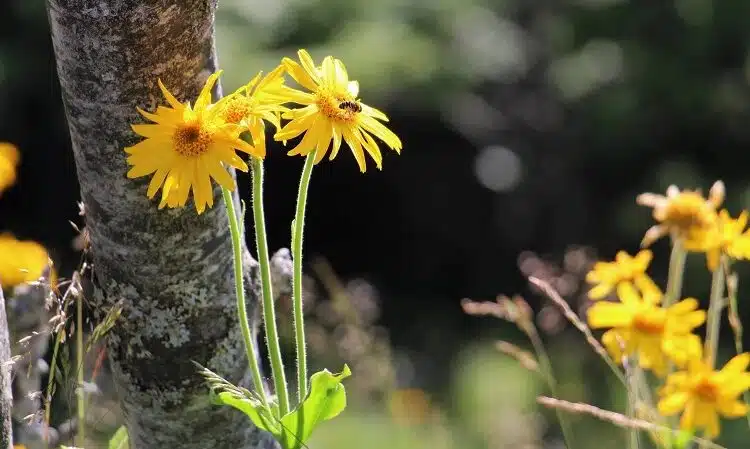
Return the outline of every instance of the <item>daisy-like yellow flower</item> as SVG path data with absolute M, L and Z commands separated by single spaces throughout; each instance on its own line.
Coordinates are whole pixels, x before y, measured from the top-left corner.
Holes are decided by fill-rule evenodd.
M 15 183 L 16 177 L 16 169 L 20 159 L 20 155 L 17 147 L 9 143 L 4 142 L 0 142 L 0 194 Z
M 661 291 L 650 289 L 639 293 L 631 283 L 620 283 L 616 289 L 620 302 L 598 301 L 588 311 L 588 323 L 593 329 L 610 328 L 602 337 L 602 342 L 615 360 L 621 361 L 623 356 L 636 356 L 640 366 L 645 369 L 650 369 L 657 375 L 664 375 L 670 359 L 681 366 L 701 351 L 700 338 L 691 332 L 704 323 L 706 316 L 705 311 L 697 310 L 698 302 L 694 298 L 688 298 L 667 308 L 659 307 L 663 297 Z
M 298 50 L 300 64 L 289 58 L 282 59 L 282 64 L 294 80 L 310 92 L 288 89 L 285 100 L 305 106 L 288 112 L 281 117 L 291 119 L 275 136 L 275 140 L 286 141 L 305 133 L 299 144 L 287 153 L 291 155 L 306 155 L 317 149 L 315 160 L 316 164 L 322 160 L 331 147 L 330 160 L 335 159 L 343 140 L 349 145 L 362 173 L 366 171 L 364 151 L 368 153 L 375 162 L 378 169 L 382 169 L 382 155 L 374 136 L 383 141 L 387 146 L 400 153 L 402 146 L 400 139 L 380 121 L 388 121 L 387 116 L 382 112 L 359 101 L 359 83 L 349 79 L 345 66 L 341 61 L 330 56 L 324 58 L 321 66 L 316 66 L 306 50 Z
M 634 283 L 640 290 L 655 289 L 659 289 L 646 273 L 653 256 L 651 250 L 642 250 L 633 257 L 623 251 L 617 252 L 614 262 L 597 262 L 591 271 L 587 273 L 586 278 L 587 282 L 594 285 L 589 292 L 589 297 L 594 300 L 604 298 L 617 287 L 620 283 Z
M 153 198 L 157 191 L 162 187 L 162 197 L 158 208 L 185 206 L 192 188 L 195 207 L 199 215 L 205 210 L 206 205 L 213 206 L 212 178 L 225 189 L 234 190 L 235 182 L 224 166 L 247 171 L 248 167 L 235 151 L 237 149 L 257 157 L 263 157 L 258 150 L 238 137 L 242 130 L 240 125 L 224 122 L 219 113 L 222 101 L 211 105 L 211 90 L 221 72 L 209 76 L 193 107 L 189 102 L 180 103 L 159 80 L 158 84 L 170 107 L 159 107 L 155 113 L 149 113 L 137 108 L 140 113 L 155 124 L 136 124 L 131 127 L 136 133 L 146 139 L 124 150 L 129 154 L 127 161 L 132 166 L 126 175 L 131 179 L 153 174 L 147 193 L 148 198 Z
M 285 70 L 283 66 L 280 66 L 261 79 L 261 72 L 257 75 L 246 85 L 240 88 L 223 101 L 218 115 L 227 123 L 237 124 L 241 126 L 242 131 L 248 131 L 252 137 L 252 143 L 260 157 L 264 157 L 266 152 L 265 133 L 265 120 L 275 126 L 277 130 L 280 129 L 280 115 L 289 109 L 281 104 L 285 101 L 284 96 L 290 89 L 284 85 L 283 75 Z
M 49 256 L 45 248 L 37 242 L 19 240 L 7 233 L 2 233 L 0 237 L 0 285 L 4 289 L 10 289 L 19 285 L 39 280 L 50 266 Z M 50 283 L 54 286 L 55 277 L 53 269 L 50 273 Z
M 699 358 L 690 361 L 685 371 L 679 371 L 669 375 L 665 385 L 660 391 L 661 399 L 658 404 L 658 411 L 665 416 L 672 416 L 682 411 L 680 426 L 685 430 L 704 429 L 704 435 L 708 438 L 714 438 L 720 434 L 719 415 L 729 418 L 738 418 L 748 413 L 748 406 L 738 397 L 750 388 L 750 373 L 746 372 L 750 361 L 750 352 L 734 356 L 721 370 L 716 371 Z
M 647 247 L 660 238 L 670 234 L 683 239 L 690 232 L 696 229 L 705 228 L 714 224 L 717 215 L 716 211 L 723 202 L 725 194 L 724 184 L 718 180 L 710 189 L 708 199 L 704 198 L 700 191 L 679 190 L 676 186 L 672 185 L 667 188 L 666 196 L 652 193 L 644 193 L 638 196 L 636 200 L 638 204 L 653 208 L 653 217 L 658 223 L 647 230 L 642 242 L 642 246 Z
M 745 260 L 750 258 L 750 230 L 746 230 L 748 219 L 748 211 L 743 211 L 737 219 L 732 219 L 727 210 L 721 210 L 714 225 L 708 227 L 694 229 L 688 235 L 685 241 L 685 248 L 690 251 L 705 252 L 707 260 L 708 269 L 713 272 L 719 267 L 721 254 L 724 254 L 736 260 Z

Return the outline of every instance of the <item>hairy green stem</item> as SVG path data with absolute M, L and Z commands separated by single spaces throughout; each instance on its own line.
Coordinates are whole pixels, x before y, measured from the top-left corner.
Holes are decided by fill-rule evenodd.
M 256 392 L 260 397 L 265 410 L 270 411 L 269 405 L 263 385 L 262 377 L 259 365 L 256 356 L 255 344 L 251 334 L 247 313 L 245 295 L 243 280 L 244 279 L 242 261 L 241 239 L 242 233 L 237 218 L 231 193 L 227 189 L 222 187 L 222 193 L 226 208 L 230 229 L 233 253 L 233 261 L 238 317 L 253 381 Z
M 76 346 L 77 380 L 77 416 L 78 420 L 77 431 L 77 445 L 83 448 L 85 441 L 85 400 L 84 377 L 84 362 L 83 327 L 83 300 L 81 295 L 76 295 Z
M 532 325 L 530 326 L 524 326 L 524 331 L 529 338 L 535 350 L 543 375 L 546 379 L 550 391 L 554 397 L 559 397 L 557 390 L 557 383 L 553 373 L 550 359 L 546 351 L 543 343 L 535 327 Z M 555 409 L 556 413 L 561 429 L 566 448 L 573 449 L 577 447 L 574 443 L 572 429 L 568 420 L 560 409 Z
M 316 150 L 313 150 L 306 158 L 300 180 L 296 208 L 292 237 L 293 261 L 293 309 L 297 364 L 298 399 L 298 403 L 302 403 L 307 394 L 307 362 L 302 293 L 302 250 L 306 203 L 308 190 L 315 158 Z
M 681 293 L 687 252 L 683 249 L 683 243 L 681 238 L 672 238 L 672 248 L 670 256 L 668 277 L 664 307 L 666 308 L 679 301 Z
M 49 443 L 50 439 L 48 430 L 51 425 L 51 403 L 54 383 L 56 378 L 57 360 L 60 344 L 61 344 L 65 334 L 65 330 L 63 326 L 56 334 L 52 357 L 50 363 L 50 367 L 44 400 L 45 406 L 45 447 L 49 449 Z
M 271 365 L 273 381 L 278 399 L 280 416 L 285 416 L 290 411 L 288 390 L 281 353 L 275 314 L 268 246 L 267 242 L 263 204 L 263 161 L 257 158 L 251 158 L 252 170 L 252 203 L 256 243 L 260 268 L 262 295 L 263 320 L 266 332 L 266 339 Z
M 724 263 L 724 257 L 722 256 L 719 266 L 714 271 L 712 277 L 709 308 L 707 315 L 707 325 L 705 346 L 704 349 L 706 360 L 712 367 L 716 364 L 717 353 L 722 311 L 724 304 L 724 284 L 725 280 L 723 267 Z
M 637 357 L 633 357 L 629 359 L 629 365 L 627 369 L 628 391 L 628 406 L 627 415 L 634 419 L 638 419 L 637 412 L 639 393 L 640 388 L 638 376 L 637 374 L 640 369 L 638 362 Z M 628 449 L 640 449 L 640 438 L 638 429 L 632 426 L 628 431 L 629 436 Z

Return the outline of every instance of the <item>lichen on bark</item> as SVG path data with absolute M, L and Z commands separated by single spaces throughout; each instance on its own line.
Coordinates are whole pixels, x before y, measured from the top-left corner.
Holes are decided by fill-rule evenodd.
M 0 449 L 11 449 L 12 442 L 11 427 L 12 400 L 11 389 L 11 369 L 12 371 L 8 323 L 5 308 L 5 302 L 2 289 L 0 286 Z
M 225 210 L 218 187 L 214 192 L 215 206 L 198 216 L 190 203 L 181 209 L 161 210 L 145 196 L 147 181 L 126 179 L 125 147 L 138 141 L 129 124 L 141 122 L 135 106 L 150 110 L 163 103 L 156 81 L 159 77 L 181 101 L 194 100 L 207 77 L 218 68 L 213 39 L 216 2 L 205 0 L 48 0 L 48 12 L 54 49 L 92 250 L 95 292 L 91 301 L 100 317 L 117 302 L 123 306 L 122 316 L 108 335 L 108 351 L 115 382 L 133 449 L 179 448 L 222 449 L 274 447 L 268 435 L 259 431 L 239 412 L 209 405 L 207 391 L 192 362 L 200 362 L 234 382 L 247 381 L 247 362 L 237 333 L 232 265 L 232 251 Z M 256 263 L 244 248 L 249 311 L 255 318 L 257 305 Z M 218 84 L 214 95 L 221 95 Z

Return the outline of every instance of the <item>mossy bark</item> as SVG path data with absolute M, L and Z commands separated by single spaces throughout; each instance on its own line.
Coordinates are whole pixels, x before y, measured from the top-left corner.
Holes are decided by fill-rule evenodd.
M 12 442 L 11 425 L 12 402 L 11 385 L 11 373 L 12 367 L 10 363 L 11 356 L 8 323 L 5 308 L 5 302 L 2 289 L 0 287 L 0 449 L 11 449 Z
M 151 110 L 165 102 L 156 84 L 159 77 L 180 101 L 194 100 L 207 77 L 218 68 L 213 38 L 216 1 L 202 0 L 47 0 L 51 32 L 93 256 L 95 293 L 92 302 L 100 317 L 117 302 L 123 304 L 122 316 L 108 335 L 108 354 L 133 449 L 179 448 L 224 449 L 275 447 L 267 434 L 252 426 L 247 418 L 236 410 L 209 405 L 207 390 L 192 361 L 196 361 L 235 382 L 249 380 L 240 330 L 236 321 L 231 244 L 226 214 L 218 188 L 214 190 L 215 206 L 198 216 L 190 200 L 185 208 L 158 211 L 156 201 L 146 198 L 147 178 L 128 180 L 124 148 L 138 141 L 129 124 L 143 122 L 135 107 Z M 244 249 L 249 312 L 257 325 L 257 264 Z

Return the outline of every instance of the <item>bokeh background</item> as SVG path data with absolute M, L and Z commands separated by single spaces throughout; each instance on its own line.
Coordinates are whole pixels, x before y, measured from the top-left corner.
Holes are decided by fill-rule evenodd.
M 364 394 L 340 422 L 322 430 L 315 447 L 514 447 L 561 447 L 554 415 L 534 405 L 535 394 L 547 393 L 541 382 L 491 346 L 500 337 L 527 346 L 513 326 L 499 320 L 466 316 L 459 305 L 462 298 L 493 299 L 498 293 L 523 294 L 536 310 L 565 398 L 612 409 L 622 407 L 622 397 L 600 361 L 546 301 L 530 289 L 525 277 L 532 274 L 550 280 L 576 308 L 583 307 L 581 276 L 596 258 L 612 258 L 618 248 L 634 252 L 651 220 L 649 210 L 635 205 L 635 196 L 642 191 L 663 192 L 669 184 L 706 191 L 717 178 L 727 183 L 729 209 L 735 214 L 750 205 L 750 27 L 750 2 L 741 0 L 437 0 L 221 0 L 217 20 L 217 43 L 225 91 L 238 87 L 260 70 L 269 70 L 299 48 L 306 47 L 317 60 L 330 53 L 345 61 L 351 77 L 359 80 L 364 101 L 386 111 L 405 146 L 401 156 L 386 153 L 383 171 L 358 172 L 355 161 L 346 153 L 314 170 L 305 241 L 308 260 L 325 260 L 340 285 L 371 323 L 370 334 L 387 347 L 385 361 L 368 361 L 372 373 L 387 365 L 393 368 L 390 382 L 380 395 Z M 76 268 L 80 255 L 72 246 L 79 196 L 43 1 L 5 0 L 0 3 L 0 139 L 17 145 L 22 153 L 18 184 L 0 200 L 0 228 L 47 245 L 63 277 Z M 289 160 L 280 146 L 269 148 L 266 207 L 272 248 L 287 247 L 301 160 Z M 615 447 L 622 442 L 621 430 L 585 417 L 575 417 L 576 433 L 582 435 L 580 447 Z M 690 257 L 687 277 L 688 294 L 707 299 L 708 277 L 699 258 Z M 668 255 L 665 243 L 657 244 L 654 277 L 663 282 Z M 749 435 L 741 423 L 729 426 L 723 441 L 730 448 Z M 332 278 L 309 266 L 312 285 L 325 296 Z M 342 342 L 348 334 L 319 311 L 321 329 L 333 326 L 333 342 Z M 318 357 L 318 361 L 347 359 L 346 351 Z M 248 179 L 241 177 L 243 197 L 249 195 Z M 360 341 L 360 352 L 371 353 L 371 347 Z M 724 340 L 727 354 L 731 346 L 729 333 Z

